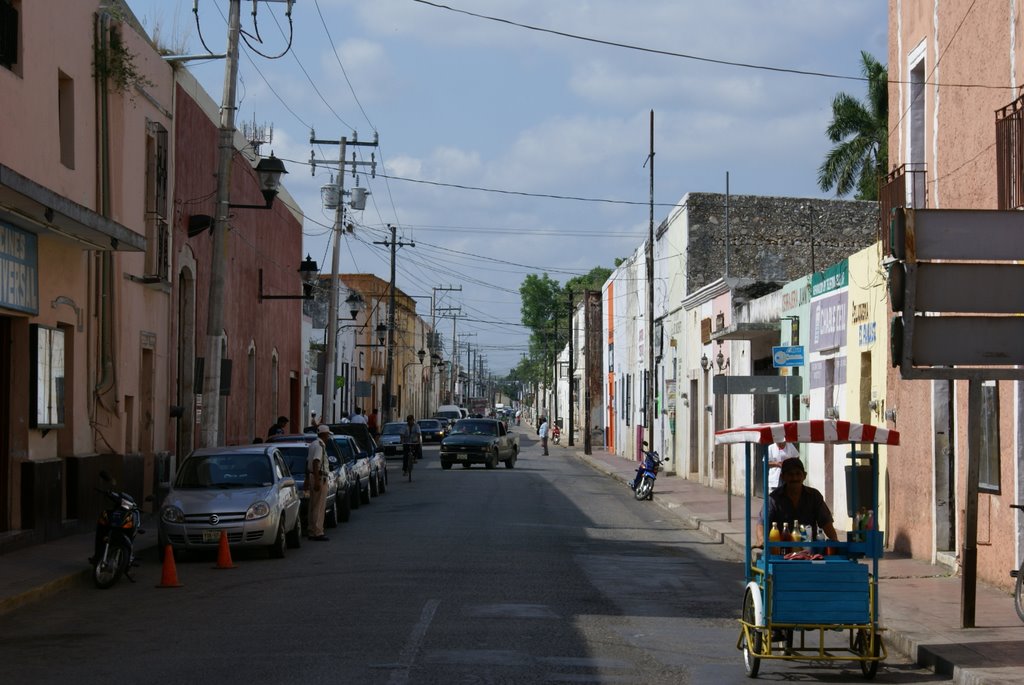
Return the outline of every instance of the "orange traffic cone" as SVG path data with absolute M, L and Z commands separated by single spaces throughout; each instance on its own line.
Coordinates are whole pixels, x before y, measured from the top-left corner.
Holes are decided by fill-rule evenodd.
M 155 587 L 160 588 L 174 588 L 183 586 L 179 583 L 176 569 L 173 548 L 169 543 L 164 548 L 162 574 L 160 583 Z
M 229 569 L 236 568 L 232 561 L 226 531 L 222 530 L 220 534 L 217 563 L 214 568 L 221 569 Z

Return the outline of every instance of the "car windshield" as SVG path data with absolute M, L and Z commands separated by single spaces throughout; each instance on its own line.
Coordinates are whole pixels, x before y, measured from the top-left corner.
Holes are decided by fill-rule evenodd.
M 354 440 L 346 436 L 334 436 L 334 441 L 343 459 L 350 461 L 357 459 L 356 451 L 354 445 Z
M 435 420 L 421 420 L 417 422 L 421 429 L 436 430 L 440 428 L 440 423 Z
M 307 459 L 309 451 L 307 447 L 303 446 L 284 446 L 280 448 L 282 456 L 290 472 L 297 481 L 304 481 L 306 469 Z
M 392 422 L 384 425 L 382 431 L 382 435 L 401 435 L 406 424 L 403 422 Z
M 456 422 L 452 430 L 452 434 L 492 435 L 491 436 L 497 435 L 497 425 L 493 421 L 481 420 L 461 420 Z
M 182 466 L 175 483 L 177 488 L 218 488 L 265 487 L 273 484 L 273 476 L 269 458 L 264 454 L 252 454 L 239 453 L 233 454 L 194 455 L 186 460 Z

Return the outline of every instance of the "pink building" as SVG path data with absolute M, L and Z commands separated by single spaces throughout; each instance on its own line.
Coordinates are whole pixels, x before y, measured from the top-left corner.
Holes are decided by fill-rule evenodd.
M 173 102 L 173 73 L 131 24 L 131 13 L 101 9 L 97 0 L 58 0 L 31 2 L 0 3 L 0 34 L 17 38 L 3 43 L 0 58 L 0 118 L 5 132 L 0 143 L 0 531 L 22 531 L 6 537 L 12 546 L 55 537 L 65 530 L 92 526 L 96 503 L 91 495 L 97 469 L 108 468 L 137 493 L 151 487 L 155 456 L 167 448 L 170 305 L 168 215 L 171 193 L 169 135 Z
M 974 3 L 967 0 L 904 0 L 889 3 L 889 157 L 892 170 L 882 191 L 883 217 L 893 205 L 937 209 L 1021 209 L 1024 205 L 1024 137 L 1020 136 L 1024 101 L 1018 97 L 1024 65 L 1024 39 L 1019 28 L 1024 2 Z M 952 565 L 962 553 L 965 541 L 968 402 L 965 381 L 929 380 L 902 381 L 897 370 L 890 371 L 887 406 L 895 412 L 895 426 L 901 433 L 901 448 L 892 452 L 888 461 L 889 543 L 894 549 Z M 983 439 L 977 521 L 978 579 L 1010 588 L 1009 569 L 1018 565 L 1021 546 L 1021 516 L 1008 505 L 1021 501 L 1021 386 L 1017 381 L 991 381 L 982 388 L 981 422 Z

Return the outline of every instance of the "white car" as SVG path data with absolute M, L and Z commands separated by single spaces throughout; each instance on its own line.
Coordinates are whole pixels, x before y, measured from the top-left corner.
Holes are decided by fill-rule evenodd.
M 269 444 L 205 448 L 194 451 L 181 465 L 160 511 L 159 540 L 161 551 L 169 543 L 174 550 L 217 550 L 222 532 L 226 533 L 228 544 L 233 547 L 265 546 L 272 558 L 283 558 L 286 547 L 296 548 L 301 545 L 300 497 L 295 482 L 277 446 Z

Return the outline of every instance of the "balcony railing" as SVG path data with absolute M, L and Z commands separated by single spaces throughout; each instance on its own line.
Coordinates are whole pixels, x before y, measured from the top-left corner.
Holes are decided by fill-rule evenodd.
M 996 111 L 996 149 L 997 165 L 998 209 L 1003 210 L 1024 208 L 1024 96 Z
M 887 174 L 880 184 L 879 191 L 879 216 L 878 239 L 883 242 L 887 240 L 891 209 L 903 207 L 918 209 L 925 208 L 927 204 L 926 189 L 926 170 L 924 164 L 903 164 Z

